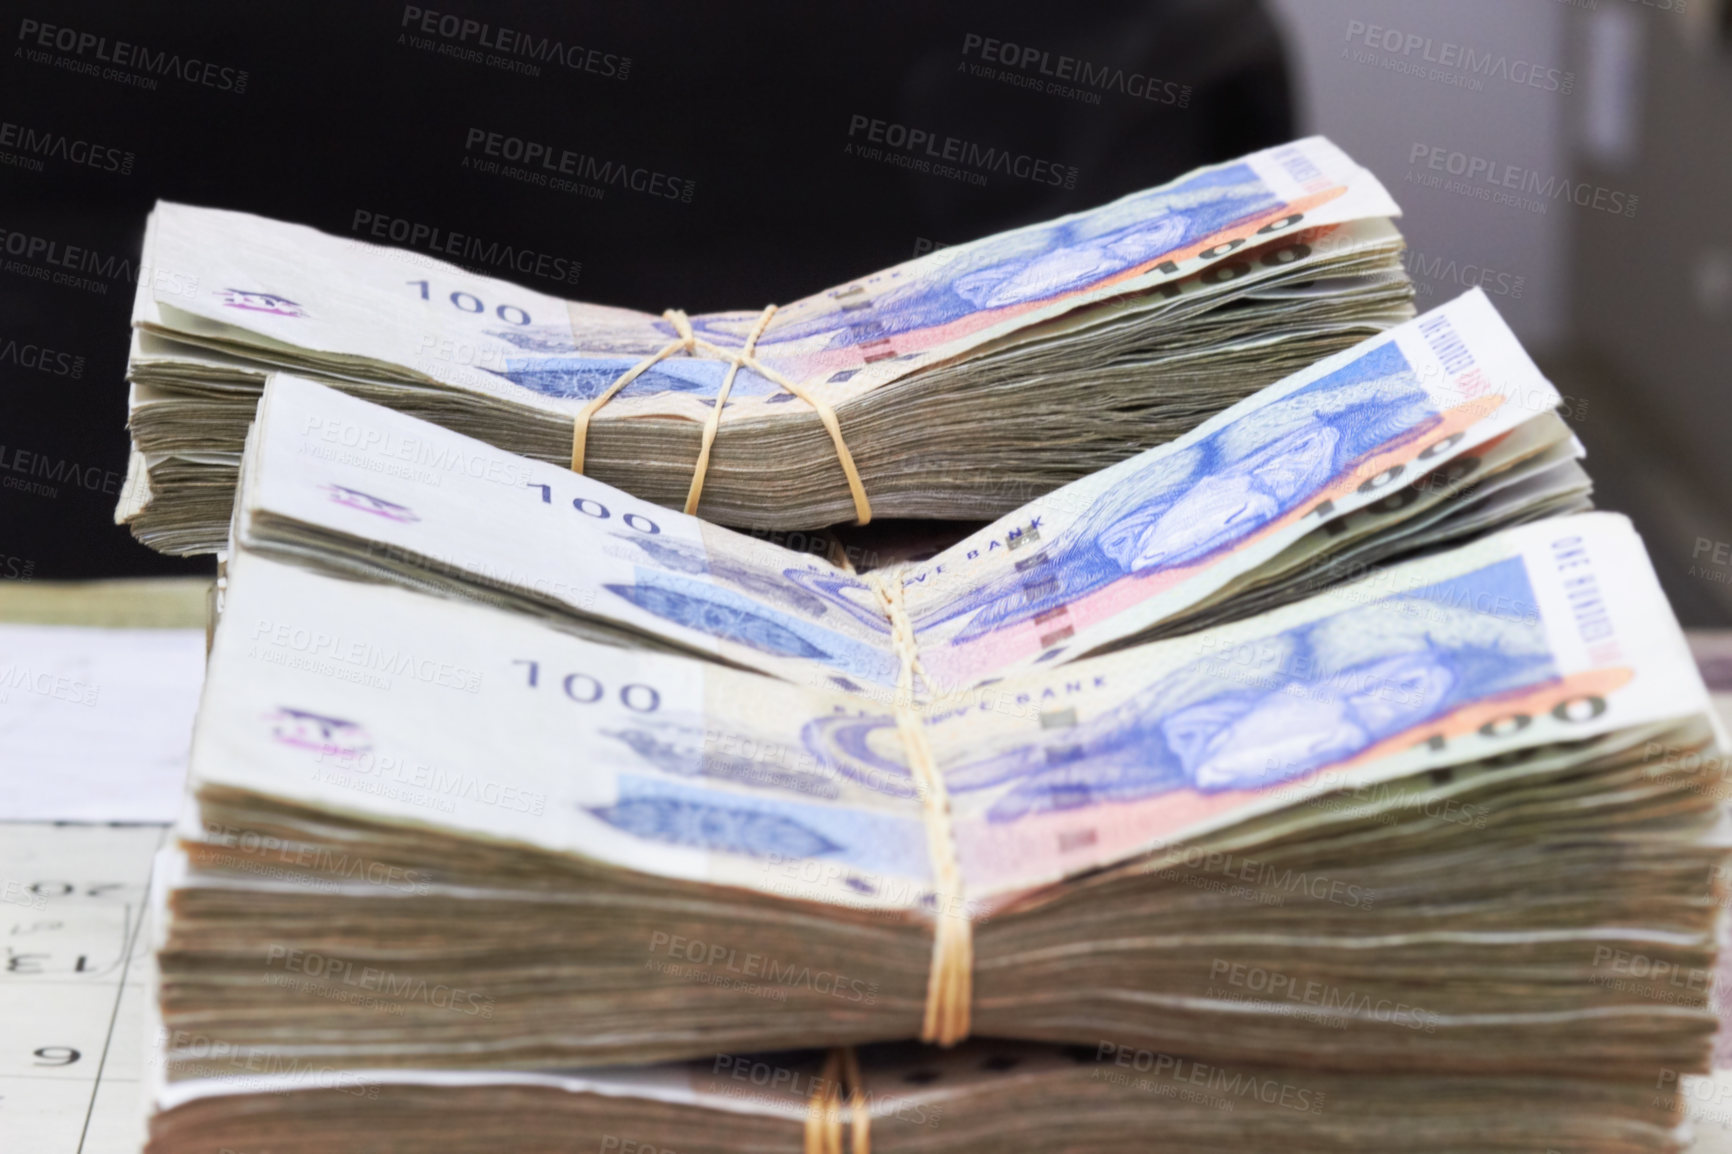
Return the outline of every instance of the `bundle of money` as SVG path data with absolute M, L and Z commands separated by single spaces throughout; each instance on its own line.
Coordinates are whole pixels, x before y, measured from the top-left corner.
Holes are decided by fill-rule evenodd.
M 1029 667 L 1063 665 L 1084 656 L 1261 612 L 1391 561 L 1537 517 L 1584 510 L 1589 486 L 1576 442 L 1555 412 L 1560 399 L 1478 289 L 1260 391 L 1182 437 L 1040 498 L 923 562 L 855 577 L 815 557 L 660 508 L 604 484 L 296 377 L 274 374 L 246 444 L 233 532 L 242 549 L 531 613 L 591 640 L 685 653 L 807 684 L 858 690 L 894 687 L 901 670 L 882 597 L 902 595 L 921 664 L 916 690 L 929 698 Z
M 1103 1041 L 1091 1047 L 1056 1047 L 978 1041 L 951 1051 L 885 1046 L 865 1048 L 850 1065 L 817 1054 L 719 1055 L 702 1062 L 644 1069 L 586 1072 L 324 1072 L 293 1065 L 273 1074 L 246 1073 L 248 1055 L 234 1054 L 234 1075 L 170 1085 L 160 1096 L 145 1154 L 206 1154 L 263 1148 L 281 1154 L 402 1150 L 454 1154 L 498 1150 L 500 1133 L 522 1154 L 577 1150 L 614 1154 L 757 1154 L 764 1151 L 1000 1151 L 1033 1154 L 1118 1147 L 1128 1135 L 1159 1134 L 1159 1149 L 1190 1154 L 1290 1154 L 1294 1150 L 1455 1152 L 1460 1150 L 1659 1151 L 1675 1149 L 1675 1110 L 1650 1085 L 1523 1076 L 1369 1076 L 1203 1062 Z
M 190 781 L 197 819 L 186 830 L 159 961 L 169 1077 L 220 1076 L 228 1054 L 353 1070 L 583 1067 L 918 1038 L 947 1045 L 972 1035 L 1136 1049 L 1224 1065 L 1477 1078 L 1640 1080 L 1704 1068 L 1714 1024 L 1704 984 L 1677 979 L 1712 967 L 1717 900 L 1702 884 L 1723 857 L 1695 755 L 1719 737 L 1708 698 L 1637 537 L 1622 517 L 1596 513 L 1540 520 L 1414 560 L 1256 617 L 1052 669 L 1024 669 L 926 706 L 913 698 L 908 670 L 920 657 L 904 635 L 894 700 L 787 682 L 674 655 L 594 644 L 517 613 L 340 578 L 237 548 L 194 743 Z
M 171 554 L 217 551 L 223 545 L 243 436 L 268 370 L 281 367 L 531 457 L 580 469 L 641 498 L 729 525 L 805 528 L 876 516 L 988 520 L 1052 488 L 1173 438 L 1257 388 L 1413 315 L 1394 203 L 1373 176 L 1324 139 L 1310 138 L 1206 169 L 1095 209 L 941 250 L 777 309 L 687 317 L 568 302 L 418 255 L 239 213 L 159 202 L 148 223 L 129 363 L 133 474 L 115 516 L 148 545 Z

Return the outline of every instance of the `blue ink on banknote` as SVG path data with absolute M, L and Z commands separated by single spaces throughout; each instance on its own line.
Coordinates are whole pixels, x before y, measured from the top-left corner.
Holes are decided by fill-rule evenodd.
M 665 570 L 699 576 L 709 576 L 738 588 L 750 596 L 811 617 L 822 617 L 828 609 L 827 599 L 816 595 L 783 571 L 752 566 L 732 558 L 710 554 L 700 545 L 636 533 L 615 533 L 610 536 L 642 552 L 647 562 Z
M 760 858 L 787 859 L 812 858 L 832 862 L 866 873 L 926 879 L 929 875 L 925 827 L 918 805 L 908 805 L 906 815 L 845 805 L 788 800 L 725 787 L 710 789 L 699 785 L 624 773 L 617 780 L 619 795 L 612 804 L 587 810 L 613 827 L 649 841 Z
M 1253 638 L 1186 663 L 1113 707 L 1079 724 L 973 761 L 941 766 L 947 787 L 954 796 L 992 792 L 987 820 L 1006 823 L 1033 814 L 1139 800 L 1179 789 L 1207 793 L 1265 788 L 1350 759 L 1380 742 L 1442 717 L 1463 705 L 1554 681 L 1559 677 L 1522 559 L 1512 558 L 1455 578 L 1355 607 L 1270 636 Z M 894 748 L 894 718 L 861 716 L 814 721 L 801 732 L 808 748 L 855 782 L 891 796 L 911 797 L 914 785 L 901 760 L 884 752 Z
M 1125 463 L 1125 476 L 1052 541 L 1037 572 L 1006 574 L 918 614 L 916 627 L 925 630 L 958 617 L 971 617 L 951 642 L 958 645 L 1070 603 L 1128 577 L 1142 577 L 1201 562 L 1233 548 L 1268 525 L 1300 507 L 1368 457 L 1413 440 L 1435 426 L 1441 418 L 1396 343 L 1389 340 L 1283 398 L 1253 407 L 1235 420 L 1184 448 L 1150 450 L 1146 464 Z
M 692 591 L 671 588 L 662 584 L 639 582 L 631 584 L 605 584 L 604 588 L 645 611 L 679 626 L 772 655 L 827 661 L 831 655 L 808 641 L 796 631 L 761 613 L 731 602 L 723 592 L 700 587 Z
M 1513 558 L 1438 584 L 1361 606 L 1192 662 L 1165 676 L 1108 711 L 1056 736 L 945 771 L 953 794 L 1008 788 L 987 811 L 991 821 L 1013 821 L 1028 814 L 1134 800 L 1180 789 L 1206 793 L 1265 788 L 1347 760 L 1392 737 L 1446 715 L 1463 704 L 1553 681 L 1559 676 L 1540 619 L 1480 610 L 1485 604 L 1533 604 L 1523 561 Z
M 643 358 L 601 357 L 574 355 L 553 355 L 507 359 L 504 370 L 488 370 L 529 390 L 548 397 L 589 400 L 601 394 Z M 717 397 L 730 362 L 711 358 L 679 357 L 666 359 L 646 370 L 614 396 L 618 398 L 649 397 L 664 393 L 683 394 L 705 399 Z M 748 369 L 740 369 L 730 390 L 730 397 L 761 397 L 780 392 L 780 387 Z
M 645 840 L 760 858 L 822 858 L 841 848 L 811 828 L 784 817 L 757 812 L 751 809 L 665 798 L 638 798 L 589 809 L 590 813 L 618 829 Z
M 879 793 L 898 798 L 915 798 L 917 794 L 893 716 L 884 714 L 840 713 L 811 720 L 802 727 L 801 739 L 806 751 L 819 762 L 840 775 Z
M 642 721 L 620 730 L 603 730 L 603 735 L 621 742 L 648 765 L 672 776 L 707 779 L 831 800 L 841 797 L 841 784 L 835 773 L 819 770 L 817 760 L 804 750 L 752 733 L 727 728 L 726 723 L 712 720 L 681 721 L 666 719 Z
M 980 312 L 1049 300 L 1089 288 L 1109 278 L 1151 264 L 1248 219 L 1279 207 L 1282 202 L 1245 163 L 1200 173 L 1163 188 L 1149 190 L 1102 207 L 1020 231 L 987 238 L 958 250 L 965 272 L 948 281 L 934 279 L 953 264 L 947 260 L 931 260 L 927 276 L 890 271 L 884 280 L 908 279 L 874 291 L 869 323 L 839 306 L 797 321 L 771 325 L 758 342 L 760 348 L 830 334 L 832 347 L 844 347 L 947 324 Z M 711 325 L 701 316 L 693 324 L 718 344 L 741 344 L 740 317 L 730 317 Z
M 631 584 L 607 584 L 602 587 L 641 609 L 674 624 L 774 656 L 809 659 L 874 682 L 894 681 L 898 667 L 894 654 L 786 614 L 730 590 L 660 571 L 639 567 Z

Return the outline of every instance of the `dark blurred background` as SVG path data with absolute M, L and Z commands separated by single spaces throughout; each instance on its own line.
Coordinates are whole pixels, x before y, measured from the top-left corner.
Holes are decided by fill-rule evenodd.
M 1732 356 L 1732 61 L 1722 0 L 1149 0 L 1084 5 L 876 3 L 778 4 L 313 3 L 274 5 L 33 2 L 0 8 L 0 580 L 208 571 L 211 561 L 159 558 L 110 519 L 124 469 L 127 325 L 145 214 L 158 197 L 252 211 L 370 240 L 372 220 L 411 222 L 545 255 L 539 276 L 484 269 L 554 295 L 656 310 L 742 308 L 795 298 L 930 249 L 1092 205 L 1305 132 L 1324 132 L 1378 174 L 1401 204 L 1422 309 L 1481 283 L 1565 393 L 1604 504 L 1633 514 L 1686 624 L 1732 624 L 1732 457 L 1720 449 L 1732 425 L 1723 383 Z M 1070 190 L 994 174 L 981 187 L 863 159 L 847 149 L 863 117 L 1029 153 L 1078 170 Z M 598 201 L 465 168 L 466 140 L 488 131 L 658 171 L 693 187 L 689 202 L 611 188 Z M 1589 196 L 1497 199 L 1449 170 L 1475 164 Z M 1106 87 L 1047 86 L 1061 55 L 1124 73 Z M 51 494 L 16 484 L 45 458 L 62 478 Z

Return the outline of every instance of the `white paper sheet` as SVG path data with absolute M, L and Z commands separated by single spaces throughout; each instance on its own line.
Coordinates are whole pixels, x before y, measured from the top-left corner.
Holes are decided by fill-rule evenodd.
M 197 629 L 129 629 L 0 624 L 0 820 L 168 822 L 179 812 L 193 718 L 204 674 L 204 634 Z
M 163 826 L 67 826 L 0 823 L 0 1040 L 0 1151 L 34 1154 L 137 1154 L 143 1139 L 146 971 L 142 963 L 150 939 L 145 927 L 147 883 L 153 854 L 166 835 Z

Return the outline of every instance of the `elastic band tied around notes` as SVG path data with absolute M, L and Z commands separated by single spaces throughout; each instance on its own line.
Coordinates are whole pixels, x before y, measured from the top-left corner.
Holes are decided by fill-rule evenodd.
M 956 850 L 948 791 L 936 765 L 913 699 L 916 672 L 923 677 L 914 630 L 905 605 L 905 591 L 899 578 L 871 581 L 889 619 L 894 647 L 900 666 L 895 702 L 896 722 L 923 807 L 930 856 L 939 905 L 935 915 L 934 945 L 920 1040 L 948 1047 L 964 1040 L 970 1032 L 973 954 L 972 922 L 965 912 L 965 892 Z
M 779 307 L 773 304 L 766 307 L 738 350 L 731 350 L 696 336 L 684 311 L 669 309 L 662 314 L 679 336 L 623 373 L 606 389 L 588 402 L 574 417 L 570 466 L 573 472 L 583 473 L 589 424 L 596 413 L 629 384 L 663 360 L 676 354 L 694 356 L 700 353 L 729 361 L 729 366 L 704 427 L 700 449 L 683 512 L 693 515 L 698 506 L 714 442 L 731 389 L 740 368 L 748 368 L 806 403 L 817 413 L 832 441 L 854 503 L 858 523 L 870 522 L 872 511 L 864 486 L 844 439 L 837 416 L 829 404 L 794 381 L 764 364 L 755 356 L 755 346 Z
M 870 1154 L 870 1116 L 863 1080 L 855 1051 L 851 1046 L 830 1051 L 820 1076 L 824 1091 L 812 1099 L 806 1118 L 804 1136 L 804 1154 L 843 1154 L 842 1083 L 848 1088 L 850 1154 Z

